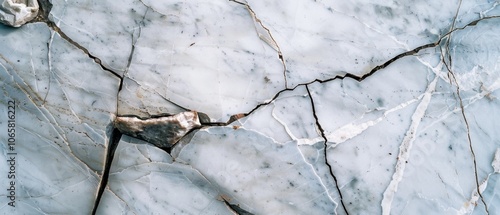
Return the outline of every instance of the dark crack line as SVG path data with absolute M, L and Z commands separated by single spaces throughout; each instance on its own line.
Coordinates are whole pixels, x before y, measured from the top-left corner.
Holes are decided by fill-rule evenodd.
M 486 213 L 489 214 L 489 212 L 488 207 L 480 190 L 480 187 L 478 175 L 477 164 L 476 157 L 472 143 L 472 140 L 470 134 L 470 128 L 465 112 L 465 108 L 463 104 L 463 101 L 461 96 L 459 84 L 455 76 L 450 67 L 451 67 L 451 58 L 448 50 L 447 49 L 448 53 L 449 65 L 443 60 L 444 63 L 448 71 L 448 76 L 450 80 L 450 85 L 452 81 L 452 79 L 456 86 L 456 92 L 460 106 L 461 110 L 461 113 L 465 123 L 467 132 L 467 138 L 469 146 L 473 160 L 474 171 L 475 175 L 476 188 L 479 196 L 480 196 L 481 202 L 484 204 Z
M 105 164 L 103 172 L 100 183 L 99 182 L 98 189 L 96 195 L 96 197 L 92 211 L 91 215 L 95 215 L 101 199 L 108 182 L 110 171 L 111 166 L 114 156 L 117 147 L 121 138 L 122 134 L 117 128 L 113 128 L 109 141 L 106 155 L 105 160 Z
M 237 205 L 229 203 L 224 197 L 221 197 L 221 198 L 224 203 L 231 211 L 232 212 L 238 215 L 254 215 L 254 214 L 247 211 L 243 209 Z
M 470 134 L 470 127 L 466 116 L 462 98 L 460 92 L 460 88 L 455 76 L 446 63 L 443 64 L 445 64 L 447 69 L 448 69 L 448 76 L 450 80 L 450 85 L 453 78 L 453 81 L 456 85 L 456 92 L 460 106 L 461 110 L 461 113 L 465 123 L 467 132 L 467 138 L 469 146 L 473 160 L 474 171 L 475 175 L 476 188 L 479 196 L 480 196 L 481 201 L 484 205 L 486 213 L 489 214 L 488 206 L 487 205 L 481 192 L 480 187 L 478 175 L 476 156 L 474 150 L 472 143 L 472 140 Z M 450 64 L 451 66 L 451 62 L 450 60 Z
M 326 83 L 337 80 L 343 80 L 349 78 L 359 82 L 361 82 L 374 74 L 378 71 L 388 66 L 395 61 L 406 56 L 417 54 L 420 50 L 428 48 L 436 47 L 439 42 L 435 42 L 437 43 L 432 43 L 420 46 L 412 50 L 405 52 L 394 57 L 385 63 L 375 67 L 369 72 L 361 76 L 357 76 L 353 74 L 349 73 L 345 73 L 344 75 L 338 75 L 334 77 L 327 79 L 316 79 L 309 82 L 303 83 L 298 84 L 292 88 L 286 88 L 281 90 L 272 97 L 269 101 L 259 104 L 247 113 L 237 114 L 232 116 L 232 118 L 240 119 L 249 115 L 256 111 L 262 107 L 268 105 L 273 102 L 283 93 L 288 91 L 292 91 L 301 86 L 306 86 L 315 83 Z M 230 120 L 226 123 L 220 122 L 215 123 L 221 125 L 226 125 L 231 123 L 236 120 Z M 242 116 L 236 116 L 240 114 Z
M 50 20 L 46 20 L 45 23 L 54 31 L 58 33 L 61 37 L 62 38 L 74 46 L 81 50 L 86 54 L 96 63 L 104 70 L 110 73 L 120 79 L 119 91 L 122 87 L 123 77 L 120 75 L 115 71 L 109 68 L 102 64 L 102 60 L 89 52 L 86 48 L 79 44 L 64 33 L 54 22 Z
M 289 87 L 288 86 L 288 83 L 286 74 L 287 70 L 286 64 L 284 59 L 282 51 L 277 42 L 272 35 L 271 32 L 262 22 L 257 16 L 253 9 L 246 3 L 235 0 L 228 0 L 244 6 L 245 6 L 251 15 L 254 20 L 267 32 L 272 41 L 268 41 L 273 43 L 276 47 L 271 48 L 275 48 L 278 53 L 278 57 L 281 62 L 282 62 L 283 68 L 283 76 L 285 84 L 285 88 Z M 259 36 L 259 38 L 266 41 L 267 42 L 268 40 Z M 258 31 L 257 34 L 259 34 Z
M 49 15 L 53 5 L 51 2 L 51 0 L 37 0 L 39 7 L 39 11 L 36 17 L 32 20 L 27 23 L 43 22 L 46 22 L 46 20 L 49 20 Z
M 441 52 L 441 57 L 444 64 L 448 72 L 448 76 L 451 86 L 453 81 L 456 86 L 456 92 L 461 109 L 461 113 L 465 123 L 467 132 L 467 139 L 472 156 L 473 160 L 474 172 L 477 192 L 481 200 L 484 205 L 486 213 L 489 214 L 488 207 L 480 190 L 476 158 L 470 134 L 470 126 L 466 116 L 462 98 L 460 92 L 460 87 L 455 75 L 452 70 L 453 66 L 452 63 L 452 59 L 450 49 L 450 45 L 452 38 L 452 33 L 454 32 L 454 28 L 462 2 L 462 0 L 460 0 L 457 10 L 451 25 L 447 40 L 446 41 L 444 49 L 445 49 L 445 53 Z M 477 24 L 481 19 L 472 22 L 462 28 L 462 29 L 468 26 L 472 26 Z M 446 52 L 446 57 L 444 56 Z M 448 61 L 447 63 L 446 58 Z
M 315 119 L 315 123 L 321 135 L 324 140 L 323 145 L 324 145 L 323 152 L 325 159 L 325 163 L 328 167 L 330 175 L 331 175 L 334 180 L 336 187 L 340 197 L 340 201 L 343 208 L 347 215 L 349 215 L 349 213 L 344 203 L 342 194 L 338 184 L 338 181 L 333 171 L 333 169 L 331 165 L 328 161 L 327 150 L 327 144 L 328 140 L 324 133 L 324 130 L 319 122 L 319 119 L 316 113 L 316 110 L 313 98 L 308 86 L 309 85 L 305 85 L 308 95 L 310 99 L 313 115 Z
M 476 156 L 474 151 L 470 134 L 470 128 L 465 112 L 465 110 L 461 96 L 459 87 L 454 75 L 451 71 L 450 71 L 457 86 L 456 92 L 459 99 L 461 110 L 462 115 L 465 122 L 467 131 L 467 135 L 469 146 L 473 159 L 474 168 L 475 174 L 476 187 L 479 197 L 480 195 L 481 200 L 484 205 L 486 213 L 489 214 L 488 206 L 487 205 L 483 196 L 481 192 L 480 187 L 478 176 L 478 172 L 477 165 Z
M 138 35 L 136 39 L 134 41 L 134 35 L 135 29 L 131 34 L 131 40 L 132 42 L 131 49 L 127 62 L 126 68 L 123 76 L 124 77 L 128 76 L 128 72 L 132 63 L 135 50 L 137 42 L 138 41 L 140 37 L 142 32 L 142 28 L 141 25 L 144 25 L 144 20 L 146 16 L 149 9 L 148 8 L 145 12 L 141 21 L 139 24 L 138 29 Z M 123 78 L 121 80 L 120 86 L 121 86 L 123 82 Z
M 279 91 L 269 100 L 266 102 L 260 103 L 247 113 L 242 113 L 233 115 L 227 122 L 216 122 L 209 124 L 205 124 L 208 126 L 226 126 L 239 119 L 246 117 L 259 109 L 264 106 L 266 106 L 274 102 L 282 93 L 295 90 L 298 86 L 305 86 L 309 85 L 313 83 L 326 83 L 332 81 L 339 80 L 343 80 L 349 78 L 359 82 L 361 82 L 374 74 L 378 71 L 385 68 L 394 62 L 404 57 L 417 54 L 419 52 L 424 49 L 437 47 L 441 44 L 442 40 L 448 37 L 452 33 L 458 30 L 462 30 L 468 27 L 474 26 L 481 21 L 491 19 L 500 18 L 500 16 L 492 16 L 488 17 L 484 17 L 478 20 L 473 21 L 460 28 L 455 28 L 445 34 L 434 43 L 430 43 L 417 47 L 412 50 L 404 52 L 390 59 L 384 63 L 375 67 L 369 72 L 359 76 L 350 73 L 346 73 L 343 75 L 337 75 L 334 77 L 327 79 L 315 79 L 311 81 L 304 83 L 298 84 L 291 88 L 286 88 Z M 229 0 L 240 4 L 244 4 L 233 0 Z

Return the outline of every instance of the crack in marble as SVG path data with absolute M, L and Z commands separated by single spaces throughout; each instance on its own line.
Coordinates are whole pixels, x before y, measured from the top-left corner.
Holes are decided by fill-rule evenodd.
M 458 98 L 460 106 L 461 112 L 461 114 L 464 120 L 466 126 L 467 134 L 467 139 L 469 144 L 469 148 L 471 152 L 473 160 L 474 171 L 475 175 L 476 188 L 478 191 L 478 196 L 479 194 L 481 200 L 485 207 L 486 213 L 489 214 L 489 212 L 488 207 L 480 190 L 480 186 L 478 176 L 477 164 L 476 157 L 473 146 L 470 134 L 470 128 L 465 112 L 465 110 L 460 92 L 460 88 L 456 79 L 455 76 L 451 70 L 449 70 L 449 72 L 453 78 L 454 81 L 457 87 L 456 86 L 456 91 Z
M 379 70 L 384 68 L 393 62 L 408 55 L 413 55 L 424 49 L 438 46 L 441 42 L 441 40 L 449 35 L 447 42 L 448 44 L 451 39 L 451 33 L 457 30 L 464 29 L 467 27 L 476 25 L 480 21 L 486 19 L 497 18 L 499 17 L 485 17 L 474 21 L 461 28 L 454 28 L 451 30 L 435 43 L 432 43 L 418 47 L 416 49 L 400 54 L 381 65 L 374 68 L 368 73 L 361 76 L 357 76 L 347 73 L 343 76 L 337 76 L 333 78 L 324 80 L 319 80 L 317 79 L 311 82 L 299 84 L 292 88 L 288 88 L 286 80 L 286 67 L 285 62 L 277 44 L 273 39 L 275 44 L 278 49 L 279 57 L 283 64 L 284 68 L 285 88 L 274 96 L 272 100 L 264 104 L 260 104 L 247 114 L 234 115 L 233 121 L 239 119 L 237 118 L 245 117 L 249 115 L 260 107 L 271 103 L 283 92 L 292 90 L 302 85 L 306 87 L 313 109 L 313 113 L 316 120 L 316 124 L 325 142 L 325 161 L 329 168 L 331 174 L 334 178 L 336 183 L 337 183 L 331 167 L 327 159 L 326 152 L 327 138 L 320 124 L 317 116 L 315 112 L 314 102 L 311 94 L 309 90 L 308 85 L 315 82 L 324 83 L 338 79 L 341 80 L 345 78 L 351 78 L 359 82 L 370 76 Z M 46 19 L 45 21 L 50 28 L 55 31 L 52 35 L 56 32 L 64 39 L 84 52 L 105 70 L 112 73 L 120 79 L 120 91 L 122 86 L 123 78 L 122 76 L 110 69 L 108 71 L 99 58 L 89 53 L 87 49 L 72 40 L 68 37 L 59 29 L 55 23 Z M 479 191 L 479 185 L 478 181 L 477 170 L 474 152 L 472 149 L 472 145 L 469 132 L 469 127 L 462 102 L 458 85 L 453 73 L 449 70 L 457 86 L 457 94 L 459 98 L 463 117 L 466 123 L 470 148 L 474 158 L 474 164 L 476 176 L 476 182 Z M 239 2 L 235 0 L 229 0 L 237 3 L 245 5 L 251 14 L 255 21 L 257 19 L 259 24 L 268 31 L 270 36 L 272 37 L 270 32 L 255 15 L 255 14 L 248 4 Z M 132 49 L 128 60 L 127 71 L 131 63 L 136 43 L 138 39 L 134 41 L 133 39 Z M 229 121 L 225 123 L 213 123 L 207 122 L 202 125 L 213 126 L 225 126 L 233 122 Z M 107 155 L 105 165 L 112 162 L 112 155 L 109 161 Z M 103 178 L 99 186 L 99 190 L 100 190 L 107 185 L 102 186 Z M 149 8 L 142 0 L 140 0 L 145 6 Z M 347 214 L 347 211 L 342 201 L 342 204 Z M 139 37 L 140 35 L 141 28 L 139 25 Z M 95 214 L 95 210 L 98 206 L 95 206 L 93 214 Z M 50 46 L 48 43 L 49 49 L 49 56 L 50 54 Z M 49 68 L 50 66 L 50 56 L 49 58 Z M 230 202 L 225 201 L 226 205 Z M 269 42 L 262 39 L 270 45 Z M 484 200 L 481 195 L 481 197 L 484 204 Z M 98 205 L 99 200 L 96 200 L 97 204 Z M 97 198 L 100 199 L 99 193 Z M 135 36 L 132 33 L 132 38 Z M 480 196 L 481 192 L 478 191 Z M 155 119 L 155 116 L 151 117 Z M 108 170 L 108 176 L 109 174 L 109 168 Z M 108 151 L 109 156 L 110 151 Z M 110 148 L 112 148 L 109 144 Z M 451 65 L 451 58 L 450 63 Z M 50 85 L 50 78 L 49 83 Z
M 113 190 L 109 189 L 108 190 L 109 192 L 118 199 L 125 204 L 125 205 L 129 210 L 126 212 L 130 212 L 136 215 L 138 214 L 134 212 L 136 211 L 131 210 L 131 208 L 127 202 L 121 197 L 114 192 Z
M 237 215 L 254 215 L 254 214 L 247 211 L 243 209 L 237 205 L 233 204 L 230 204 L 226 198 L 222 196 L 221 197 L 222 201 L 231 211 L 233 213 Z
M 480 21 L 489 19 L 500 18 L 500 16 L 490 16 L 486 17 L 482 17 L 469 23 L 462 27 L 458 28 L 454 28 L 439 38 L 436 42 L 423 45 L 395 56 L 384 63 L 373 68 L 369 72 L 359 76 L 348 73 L 323 80 L 317 79 L 304 83 L 300 83 L 290 89 L 286 83 L 286 74 L 285 77 L 285 89 L 281 90 L 277 93 L 269 100 L 266 102 L 259 104 L 250 111 L 246 113 L 242 113 L 231 116 L 231 119 L 226 122 L 220 122 L 206 123 L 210 126 L 225 126 L 236 120 L 249 115 L 261 107 L 269 104 L 277 98 L 282 93 L 286 91 L 292 91 L 297 87 L 311 84 L 316 82 L 320 83 L 324 83 L 336 80 L 342 80 L 346 78 L 350 78 L 360 82 L 374 74 L 379 70 L 388 66 L 398 59 L 411 55 L 417 54 L 421 50 L 438 46 L 444 38 L 455 31 L 464 29 L 470 26 L 474 26 Z M 102 69 L 111 73 L 120 79 L 120 83 L 119 90 L 121 90 L 124 78 L 115 71 L 103 65 L 101 59 L 91 54 L 87 49 L 76 42 L 69 37 L 52 21 L 47 18 L 40 20 L 46 23 L 49 27 L 55 31 L 64 39 L 83 51 L 98 64 L 99 64 Z M 267 43 L 273 47 L 272 44 L 275 44 L 277 50 L 285 70 L 284 72 L 287 72 L 283 56 L 278 45 L 272 36 L 270 30 L 262 24 L 261 20 L 257 18 L 250 6 L 246 2 L 242 2 L 235 0 L 229 0 L 238 4 L 246 6 L 253 19 L 257 22 L 267 31 L 273 42 L 271 44 L 267 39 Z M 149 9 L 155 10 L 147 5 L 141 0 L 140 2 Z M 165 100 L 175 104 L 166 98 L 164 98 Z M 132 52 L 128 59 L 131 60 Z M 259 37 L 265 41 L 259 33 Z M 182 108 L 183 107 L 176 104 L 178 106 Z
M 151 6 L 145 3 L 143 0 L 139 0 L 139 2 L 141 2 L 146 8 L 150 9 L 154 12 L 159 14 L 163 16 L 169 16 L 167 15 L 162 13 L 156 10 Z
M 282 63 L 283 67 L 283 75 L 286 89 L 288 86 L 287 78 L 286 73 L 288 72 L 284 58 L 280 47 L 277 42 L 272 35 L 270 30 L 264 25 L 260 19 L 259 19 L 254 11 L 246 1 L 242 0 L 246 2 L 241 2 L 237 0 L 228 0 L 244 6 L 245 6 L 250 14 L 255 23 L 258 23 L 260 27 L 262 27 L 267 33 L 270 39 L 266 38 L 263 34 L 260 33 L 255 25 L 257 33 L 260 39 L 267 43 L 268 45 L 278 52 L 278 57 Z
M 497 148 L 496 152 L 495 152 L 493 160 L 491 164 L 493 168 L 493 172 L 489 173 L 479 186 L 476 189 L 472 191 L 471 197 L 467 204 L 463 205 L 458 214 L 468 214 L 472 213 L 478 200 L 481 198 L 482 201 L 485 202 L 481 195 L 481 194 L 486 188 L 488 184 L 489 179 L 491 175 L 500 173 L 500 148 Z M 488 213 L 489 215 L 489 211 L 485 211 Z
M 144 88 L 144 89 L 154 93 L 159 96 L 164 100 L 167 102 L 168 102 L 185 111 L 191 111 L 191 110 L 182 106 L 177 103 L 172 101 L 167 98 L 162 94 L 155 89 L 150 89 L 149 87 L 141 85 L 138 81 L 125 75 L 122 81 L 122 83 L 125 79 L 125 78 L 132 81 L 138 85 Z M 148 113 L 149 116 L 147 117 L 141 117 L 136 115 L 130 114 L 117 114 L 120 116 L 132 116 L 143 119 L 154 118 L 158 117 L 159 116 L 169 116 L 173 115 L 170 113 L 166 113 L 154 114 L 152 115 Z M 141 100 L 142 103 L 144 104 L 145 103 Z M 121 101 L 117 101 L 118 104 Z M 117 108 L 118 110 L 118 105 L 117 104 Z M 128 89 L 127 86 L 126 89 Z M 116 112 L 119 113 L 118 111 Z
M 127 77 L 133 58 L 133 56 L 135 52 L 136 44 L 139 39 L 141 35 L 142 29 L 141 24 L 144 25 L 144 20 L 147 14 L 148 10 L 147 9 L 140 24 L 138 28 L 138 35 L 136 39 L 134 41 L 134 32 L 131 33 L 132 40 L 131 49 L 128 59 L 125 71 L 124 72 L 123 77 Z M 120 81 L 120 86 L 123 86 L 123 82 L 124 78 L 121 78 Z M 118 92 L 121 91 L 122 88 L 120 87 Z
M 37 0 L 41 6 L 41 11 L 35 19 L 30 22 L 42 22 L 46 24 L 51 29 L 55 32 L 57 32 L 59 36 L 71 44 L 85 53 L 90 58 L 96 63 L 104 70 L 110 73 L 120 79 L 120 83 L 119 88 L 120 90 L 122 87 L 123 77 L 117 73 L 119 72 L 113 70 L 113 69 L 109 68 L 102 64 L 102 60 L 98 57 L 92 54 L 89 50 L 72 39 L 63 32 L 55 22 L 49 19 L 50 11 L 53 5 L 50 1 L 44 0 Z
M 111 166 L 114 156 L 115 151 L 121 138 L 122 134 L 117 128 L 113 128 L 113 130 L 110 136 L 108 143 L 107 152 L 105 156 L 104 168 L 102 176 L 100 181 L 98 187 L 96 194 L 96 198 L 93 207 L 91 214 L 95 215 L 101 199 L 108 182 Z
M 449 39 L 448 39 L 446 47 L 448 59 L 449 62 L 447 63 L 443 61 L 446 66 L 448 73 L 449 79 L 451 85 L 452 79 L 456 86 L 456 87 L 457 100 L 459 101 L 460 109 L 462 117 L 464 120 L 467 133 L 467 139 L 472 157 L 473 161 L 473 165 L 474 169 L 476 186 L 477 192 L 481 200 L 481 201 L 484 205 L 486 213 L 489 214 L 488 206 L 487 205 L 482 194 L 480 189 L 480 185 L 478 175 L 476 156 L 474 150 L 471 137 L 470 134 L 470 128 L 465 112 L 465 106 L 464 108 L 462 97 L 461 97 L 459 84 L 452 70 L 451 69 L 452 65 L 451 56 L 449 53 L 449 42 L 451 39 L 451 34 Z
M 115 71 L 113 69 L 109 68 L 102 64 L 102 60 L 98 57 L 89 52 L 87 48 L 84 47 L 72 39 L 68 36 L 58 27 L 56 23 L 50 20 L 46 20 L 46 24 L 54 31 L 58 33 L 61 37 L 62 38 L 84 52 L 86 54 L 96 63 L 104 70 L 110 73 L 115 76 L 121 80 L 124 78 Z M 123 88 L 120 84 L 119 89 Z
M 59 136 L 66 144 L 67 148 L 72 156 L 71 157 L 64 153 L 61 153 L 69 160 L 74 159 L 77 163 L 82 165 L 82 166 L 87 168 L 85 169 L 80 166 L 80 171 L 89 173 L 92 176 L 97 177 L 97 173 L 95 172 L 94 171 L 95 175 L 92 175 L 90 170 L 92 170 L 92 169 L 87 163 L 82 160 L 76 155 L 74 153 L 69 144 L 69 141 L 66 136 L 62 134 L 62 131 L 57 131 Z M 23 127 L 19 127 L 23 130 L 28 133 L 38 137 L 48 143 L 52 143 L 52 141 L 51 140 L 44 137 Z M 57 148 L 51 144 L 50 144 L 52 147 Z M 57 145 L 61 147 L 63 146 L 59 145 Z
M 85 162 L 78 157 L 73 151 L 69 143 L 70 142 L 64 133 L 63 128 L 70 128 L 59 124 L 53 114 L 45 108 L 43 103 L 39 106 L 36 100 L 41 101 L 42 99 L 36 94 L 31 94 L 24 88 L 30 88 L 28 84 L 20 77 L 16 76 L 16 78 L 21 80 L 24 87 L 17 84 L 23 93 L 27 95 L 27 97 L 36 108 L 37 112 L 38 110 L 49 123 L 51 127 L 63 141 L 69 152 L 78 164 L 81 164 L 87 168 L 86 170 L 79 165 L 81 172 L 89 172 L 92 168 Z M 44 137 L 37 133 L 35 133 L 23 127 L 19 127 L 26 132 L 38 137 L 44 140 L 48 143 L 54 142 Z M 14 78 L 14 75 L 9 73 L 3 64 L 0 64 L 4 68 L 6 72 Z M 66 153 L 61 153 L 69 160 L 71 160 Z M 9 63 L 4 57 L 0 55 L 2 59 Z M 63 146 L 56 143 L 59 147 L 63 148 Z M 33 95 L 37 98 L 32 98 Z
M 475 176 L 476 188 L 481 201 L 484 205 L 486 213 L 489 215 L 488 207 L 485 201 L 480 189 L 480 185 L 479 181 L 476 157 L 472 143 L 472 140 L 470 134 L 470 127 L 466 116 L 462 98 L 461 96 L 459 84 L 452 69 L 453 68 L 451 55 L 449 49 L 452 38 L 452 34 L 450 33 L 446 41 L 444 48 L 446 52 L 441 52 L 442 57 L 442 61 L 444 64 L 448 72 L 448 76 L 450 83 L 454 82 L 456 86 L 456 92 L 461 110 L 461 114 L 464 120 L 466 128 L 467 134 L 467 139 L 472 157 Z M 456 20 L 462 4 L 462 0 L 460 0 L 456 13 L 450 28 L 450 32 L 455 26 Z M 442 55 L 446 55 L 448 62 L 444 59 L 446 58 Z
M 28 23 L 45 22 L 45 20 L 49 20 L 49 18 L 48 18 L 53 5 L 51 2 L 51 0 L 37 0 L 39 7 L 39 11 L 36 17 Z
M 343 208 L 347 215 L 349 215 L 349 213 L 344 203 L 341 191 L 339 187 L 337 179 L 333 172 L 332 166 L 331 165 L 328 161 L 327 150 L 327 144 L 328 140 L 324 133 L 324 130 L 319 122 L 318 116 L 317 116 L 313 98 L 309 89 L 308 85 L 305 85 L 311 103 L 313 115 L 314 116 L 316 125 L 324 141 L 323 143 L 324 147 L 323 146 L 323 151 L 325 158 L 325 163 L 328 167 L 330 175 L 331 175 L 335 182 L 336 187 L 340 197 L 341 204 Z

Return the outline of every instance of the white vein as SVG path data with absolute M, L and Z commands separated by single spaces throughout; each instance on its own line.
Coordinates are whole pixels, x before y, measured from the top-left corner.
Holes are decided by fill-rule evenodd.
M 436 75 L 433 81 L 429 85 L 422 99 L 411 118 L 412 122 L 401 144 L 397 162 L 395 167 L 395 171 L 393 175 L 390 183 L 383 194 L 383 198 L 381 203 L 383 215 L 389 215 L 391 212 L 391 207 L 393 199 L 397 191 L 399 183 L 403 177 L 406 164 L 410 156 L 411 149 L 414 141 L 415 140 L 418 127 L 427 109 L 431 99 L 432 93 L 435 89 L 439 76 Z

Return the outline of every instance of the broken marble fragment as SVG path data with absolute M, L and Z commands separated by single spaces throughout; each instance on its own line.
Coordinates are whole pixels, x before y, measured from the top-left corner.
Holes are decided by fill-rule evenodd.
M 176 142 L 193 129 L 201 127 L 201 125 L 198 112 L 192 111 L 188 111 L 186 112 L 182 112 L 175 115 L 148 119 L 140 119 L 136 117 L 121 116 L 116 118 L 115 122 L 115 126 L 124 134 L 144 140 L 160 148 L 171 148 Z M 201 114 L 202 117 L 205 114 Z
M 39 8 L 38 2 L 35 0 L 3 0 L 0 6 L 0 22 L 7 25 L 15 27 L 19 27 L 35 18 L 38 14 Z

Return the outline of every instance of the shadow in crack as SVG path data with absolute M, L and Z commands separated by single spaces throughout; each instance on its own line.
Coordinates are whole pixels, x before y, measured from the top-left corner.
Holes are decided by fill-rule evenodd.
M 109 176 L 109 174 L 115 151 L 121 138 L 122 134 L 117 128 L 113 127 L 112 126 L 112 131 L 109 140 L 105 159 L 105 163 L 103 172 L 100 183 L 99 184 L 97 192 L 96 197 L 92 211 L 92 215 L 95 215 L 96 212 L 98 207 L 103 193 L 107 184 Z

